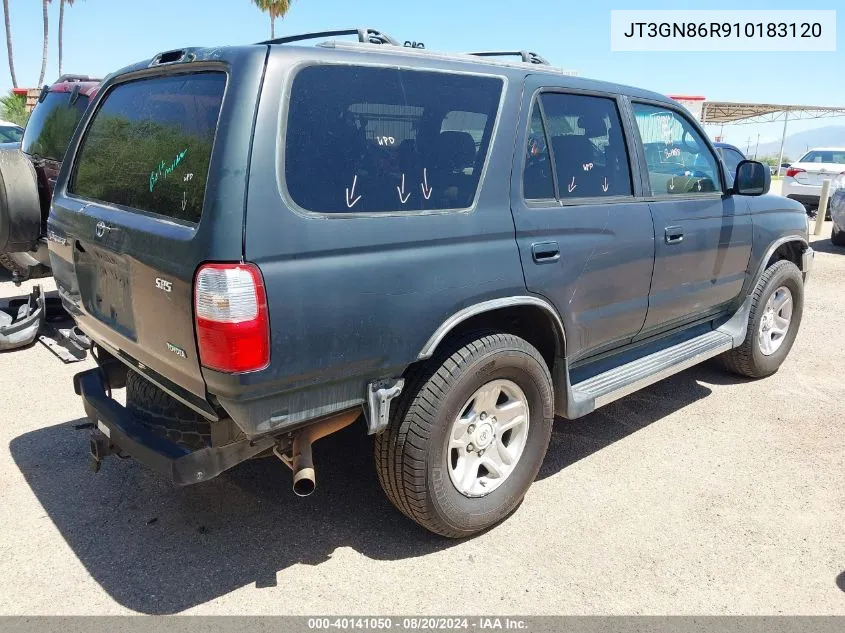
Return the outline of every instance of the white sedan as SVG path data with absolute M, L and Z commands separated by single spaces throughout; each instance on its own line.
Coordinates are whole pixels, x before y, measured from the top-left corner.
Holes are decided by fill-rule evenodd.
M 827 179 L 834 180 L 841 174 L 845 174 L 845 148 L 817 148 L 809 151 L 798 161 L 790 165 L 786 172 L 782 185 L 782 195 L 796 200 L 802 203 L 809 211 L 818 208 L 823 181 Z

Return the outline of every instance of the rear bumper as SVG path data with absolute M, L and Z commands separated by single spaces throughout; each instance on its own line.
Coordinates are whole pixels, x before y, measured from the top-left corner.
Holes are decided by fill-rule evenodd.
M 808 207 L 818 206 L 821 194 L 822 185 L 806 185 L 798 183 L 794 178 L 787 177 L 783 181 L 781 191 L 782 195 L 788 198 L 796 200 Z
M 192 452 L 177 444 L 157 435 L 135 419 L 129 411 L 107 394 L 105 373 L 99 369 L 93 369 L 74 375 L 74 391 L 82 398 L 86 414 L 95 425 L 92 434 L 92 457 L 97 468 L 101 459 L 112 454 L 128 454 L 151 469 L 164 475 L 177 485 L 185 485 L 208 480 L 230 468 L 272 447 L 276 441 L 270 438 L 252 442 L 246 440 L 219 447 L 211 447 Z

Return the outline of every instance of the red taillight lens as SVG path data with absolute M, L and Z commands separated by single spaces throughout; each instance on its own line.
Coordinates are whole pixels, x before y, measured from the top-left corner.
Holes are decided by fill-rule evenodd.
M 252 264 L 207 264 L 200 267 L 195 277 L 194 292 L 194 303 L 199 354 L 202 366 L 227 373 L 255 371 L 267 367 L 270 359 L 269 322 L 265 289 L 259 268 Z
M 804 169 L 796 168 L 788 168 L 786 172 L 786 176 L 789 177 L 793 177 L 797 175 L 799 173 L 804 173 L 805 171 Z

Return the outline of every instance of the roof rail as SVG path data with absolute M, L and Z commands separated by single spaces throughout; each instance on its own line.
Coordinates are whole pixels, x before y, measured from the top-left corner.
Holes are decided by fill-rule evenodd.
M 100 78 L 96 78 L 85 75 L 63 74 L 57 79 L 55 83 L 66 82 L 86 82 L 90 81 L 95 82 L 99 82 L 103 80 Z
M 258 44 L 282 44 L 300 41 L 343 35 L 357 35 L 360 43 L 382 44 L 400 46 L 400 43 L 388 35 L 374 29 L 366 28 L 356 28 L 354 29 L 348 29 L 318 32 L 290 36 L 258 42 Z
M 521 57 L 522 61 L 526 63 L 549 65 L 549 62 L 541 56 L 533 52 L 522 50 L 524 51 L 492 51 L 472 52 L 467 54 L 480 57 L 516 56 Z

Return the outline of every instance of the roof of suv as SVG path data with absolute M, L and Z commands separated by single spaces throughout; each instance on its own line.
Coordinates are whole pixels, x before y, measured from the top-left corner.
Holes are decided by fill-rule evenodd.
M 404 57 L 406 63 L 417 63 L 427 60 L 444 62 L 457 68 L 470 67 L 477 72 L 479 67 L 506 73 L 525 75 L 528 70 L 530 74 L 554 76 L 558 82 L 580 89 L 622 94 L 678 106 L 677 102 L 659 93 L 624 85 L 572 76 L 571 71 L 551 66 L 539 55 L 526 51 L 495 51 L 475 53 L 460 53 L 435 51 L 407 42 L 403 45 L 378 31 L 371 29 L 350 29 L 291 36 L 257 43 L 251 46 L 268 46 L 287 49 L 292 55 L 303 57 L 340 57 L 381 55 L 387 57 Z M 188 48 L 160 53 L 152 58 L 120 69 L 114 75 L 120 75 L 141 70 L 156 65 L 214 61 L 224 56 L 227 49 L 240 48 L 235 46 L 209 48 Z M 296 42 L 340 35 L 350 35 L 358 33 L 359 42 L 327 39 L 319 42 L 314 46 L 289 45 Z M 504 61 L 500 56 L 522 56 L 522 61 Z

